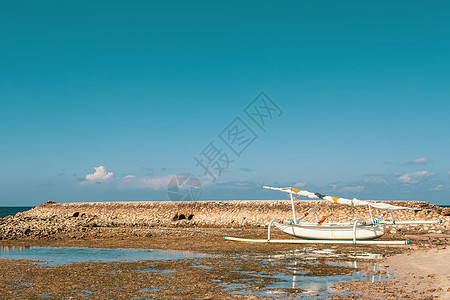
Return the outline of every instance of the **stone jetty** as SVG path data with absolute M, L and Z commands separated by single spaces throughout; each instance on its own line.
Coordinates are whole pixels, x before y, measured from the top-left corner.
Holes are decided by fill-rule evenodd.
M 234 201 L 154 202 L 99 202 L 55 203 L 50 201 L 35 207 L 30 210 L 0 219 L 0 240 L 5 240 L 27 238 L 36 239 L 60 237 L 80 238 L 92 232 L 101 237 L 103 232 L 114 235 L 110 229 L 119 229 L 122 234 L 128 232 L 136 234 L 142 228 L 166 227 L 192 228 L 256 228 L 267 227 L 271 219 L 287 220 L 292 218 L 291 206 L 289 201 L 283 200 L 238 200 Z M 450 209 L 441 207 L 427 202 L 411 201 L 395 201 L 390 203 L 395 205 L 406 206 L 423 210 L 418 212 L 410 211 L 400 211 L 394 212 L 397 221 L 416 220 L 432 220 L 443 219 L 443 224 L 396 226 L 388 227 L 391 233 L 401 232 L 407 234 L 424 233 L 449 234 L 450 224 Z M 296 205 L 297 217 L 304 213 L 310 207 L 316 208 L 319 219 L 326 215 L 330 215 L 326 222 L 347 222 L 359 217 L 370 219 L 369 210 L 365 207 L 352 207 L 341 205 L 337 205 L 318 200 L 298 201 Z M 317 219 L 312 211 L 304 220 L 313 222 Z M 389 214 L 386 219 L 390 219 Z

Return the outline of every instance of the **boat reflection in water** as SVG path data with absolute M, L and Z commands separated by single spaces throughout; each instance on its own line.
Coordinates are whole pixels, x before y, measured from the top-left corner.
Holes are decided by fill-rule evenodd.
M 303 290 L 305 294 L 313 293 L 324 297 L 332 294 L 336 294 L 336 290 L 332 287 L 338 283 L 365 280 L 372 283 L 379 281 L 389 280 L 395 277 L 390 270 L 386 270 L 382 264 L 353 261 L 336 261 L 328 263 L 321 262 L 324 266 L 350 268 L 349 273 L 345 275 L 313 276 L 309 276 L 304 270 L 305 263 L 300 261 L 295 261 L 293 264 L 293 270 L 292 274 L 280 274 L 273 277 L 280 281 L 266 287 L 267 293 L 272 294 L 269 290 L 280 291 L 283 289 L 290 288 L 293 290 Z

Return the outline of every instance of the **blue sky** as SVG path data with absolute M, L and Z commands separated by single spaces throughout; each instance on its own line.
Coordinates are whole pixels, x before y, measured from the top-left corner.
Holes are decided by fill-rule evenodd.
M 374 4 L 355 1 L 248 1 L 206 2 L 94 1 L 61 2 L 57 1 L 2 3 L 0 11 L 0 205 L 36 205 L 51 199 L 56 202 L 134 200 L 167 200 L 167 183 L 176 173 L 189 172 L 199 177 L 203 184 L 202 199 L 271 199 L 284 197 L 273 192 L 261 190 L 261 185 L 296 186 L 326 194 L 365 199 L 408 199 L 450 204 L 450 140 L 447 135 L 450 125 L 450 4 L 443 2 L 380 1 Z M 238 158 L 218 136 L 238 116 L 259 136 Z M 193 160 L 212 141 L 235 162 L 213 182 Z M 268 121 L 264 132 L 245 114 L 244 109 L 263 90 L 284 113 Z

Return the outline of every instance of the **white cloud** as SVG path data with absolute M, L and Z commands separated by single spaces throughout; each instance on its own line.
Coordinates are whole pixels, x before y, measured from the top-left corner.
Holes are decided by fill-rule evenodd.
M 357 186 L 349 186 L 341 188 L 342 191 L 349 192 L 360 192 L 364 190 L 364 186 L 359 185 Z
M 122 178 L 125 180 L 130 180 L 136 178 L 136 176 L 134 175 L 127 175 Z
M 152 178 L 145 178 L 140 180 L 139 183 L 139 187 L 142 188 L 147 188 L 153 190 L 159 190 L 166 189 L 170 181 L 175 175 L 169 175 L 160 177 Z
M 293 185 L 293 186 L 297 188 L 301 188 L 306 186 L 306 183 L 302 182 L 299 182 Z
M 113 172 L 107 172 L 104 166 L 100 166 L 98 167 L 94 167 L 95 171 L 93 174 L 89 174 L 85 176 L 85 181 L 83 182 L 104 182 L 111 178 L 113 176 Z
M 446 189 L 446 186 L 442 184 L 440 184 L 435 187 L 430 190 L 436 191 L 440 191 Z
M 428 158 L 424 157 L 420 158 L 418 158 L 413 160 L 408 163 L 412 164 L 425 164 L 429 162 L 430 160 Z
M 366 184 L 368 183 L 371 184 L 380 185 L 384 185 L 388 183 L 388 179 L 386 178 L 389 176 L 373 176 L 371 177 L 365 177 L 363 181 L 365 185 Z
M 416 171 L 418 172 L 406 173 L 404 174 L 399 177 L 398 176 L 398 180 L 404 183 L 408 183 L 413 184 L 418 183 L 434 175 L 431 173 L 427 171 Z

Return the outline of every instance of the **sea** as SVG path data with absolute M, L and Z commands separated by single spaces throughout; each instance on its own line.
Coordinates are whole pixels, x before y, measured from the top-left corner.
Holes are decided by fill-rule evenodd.
M 31 209 L 33 207 L 31 206 L 26 206 L 12 207 L 6 206 L 8 207 L 0 207 L 0 218 L 2 218 L 6 216 L 15 215 L 16 213 L 26 211 Z

